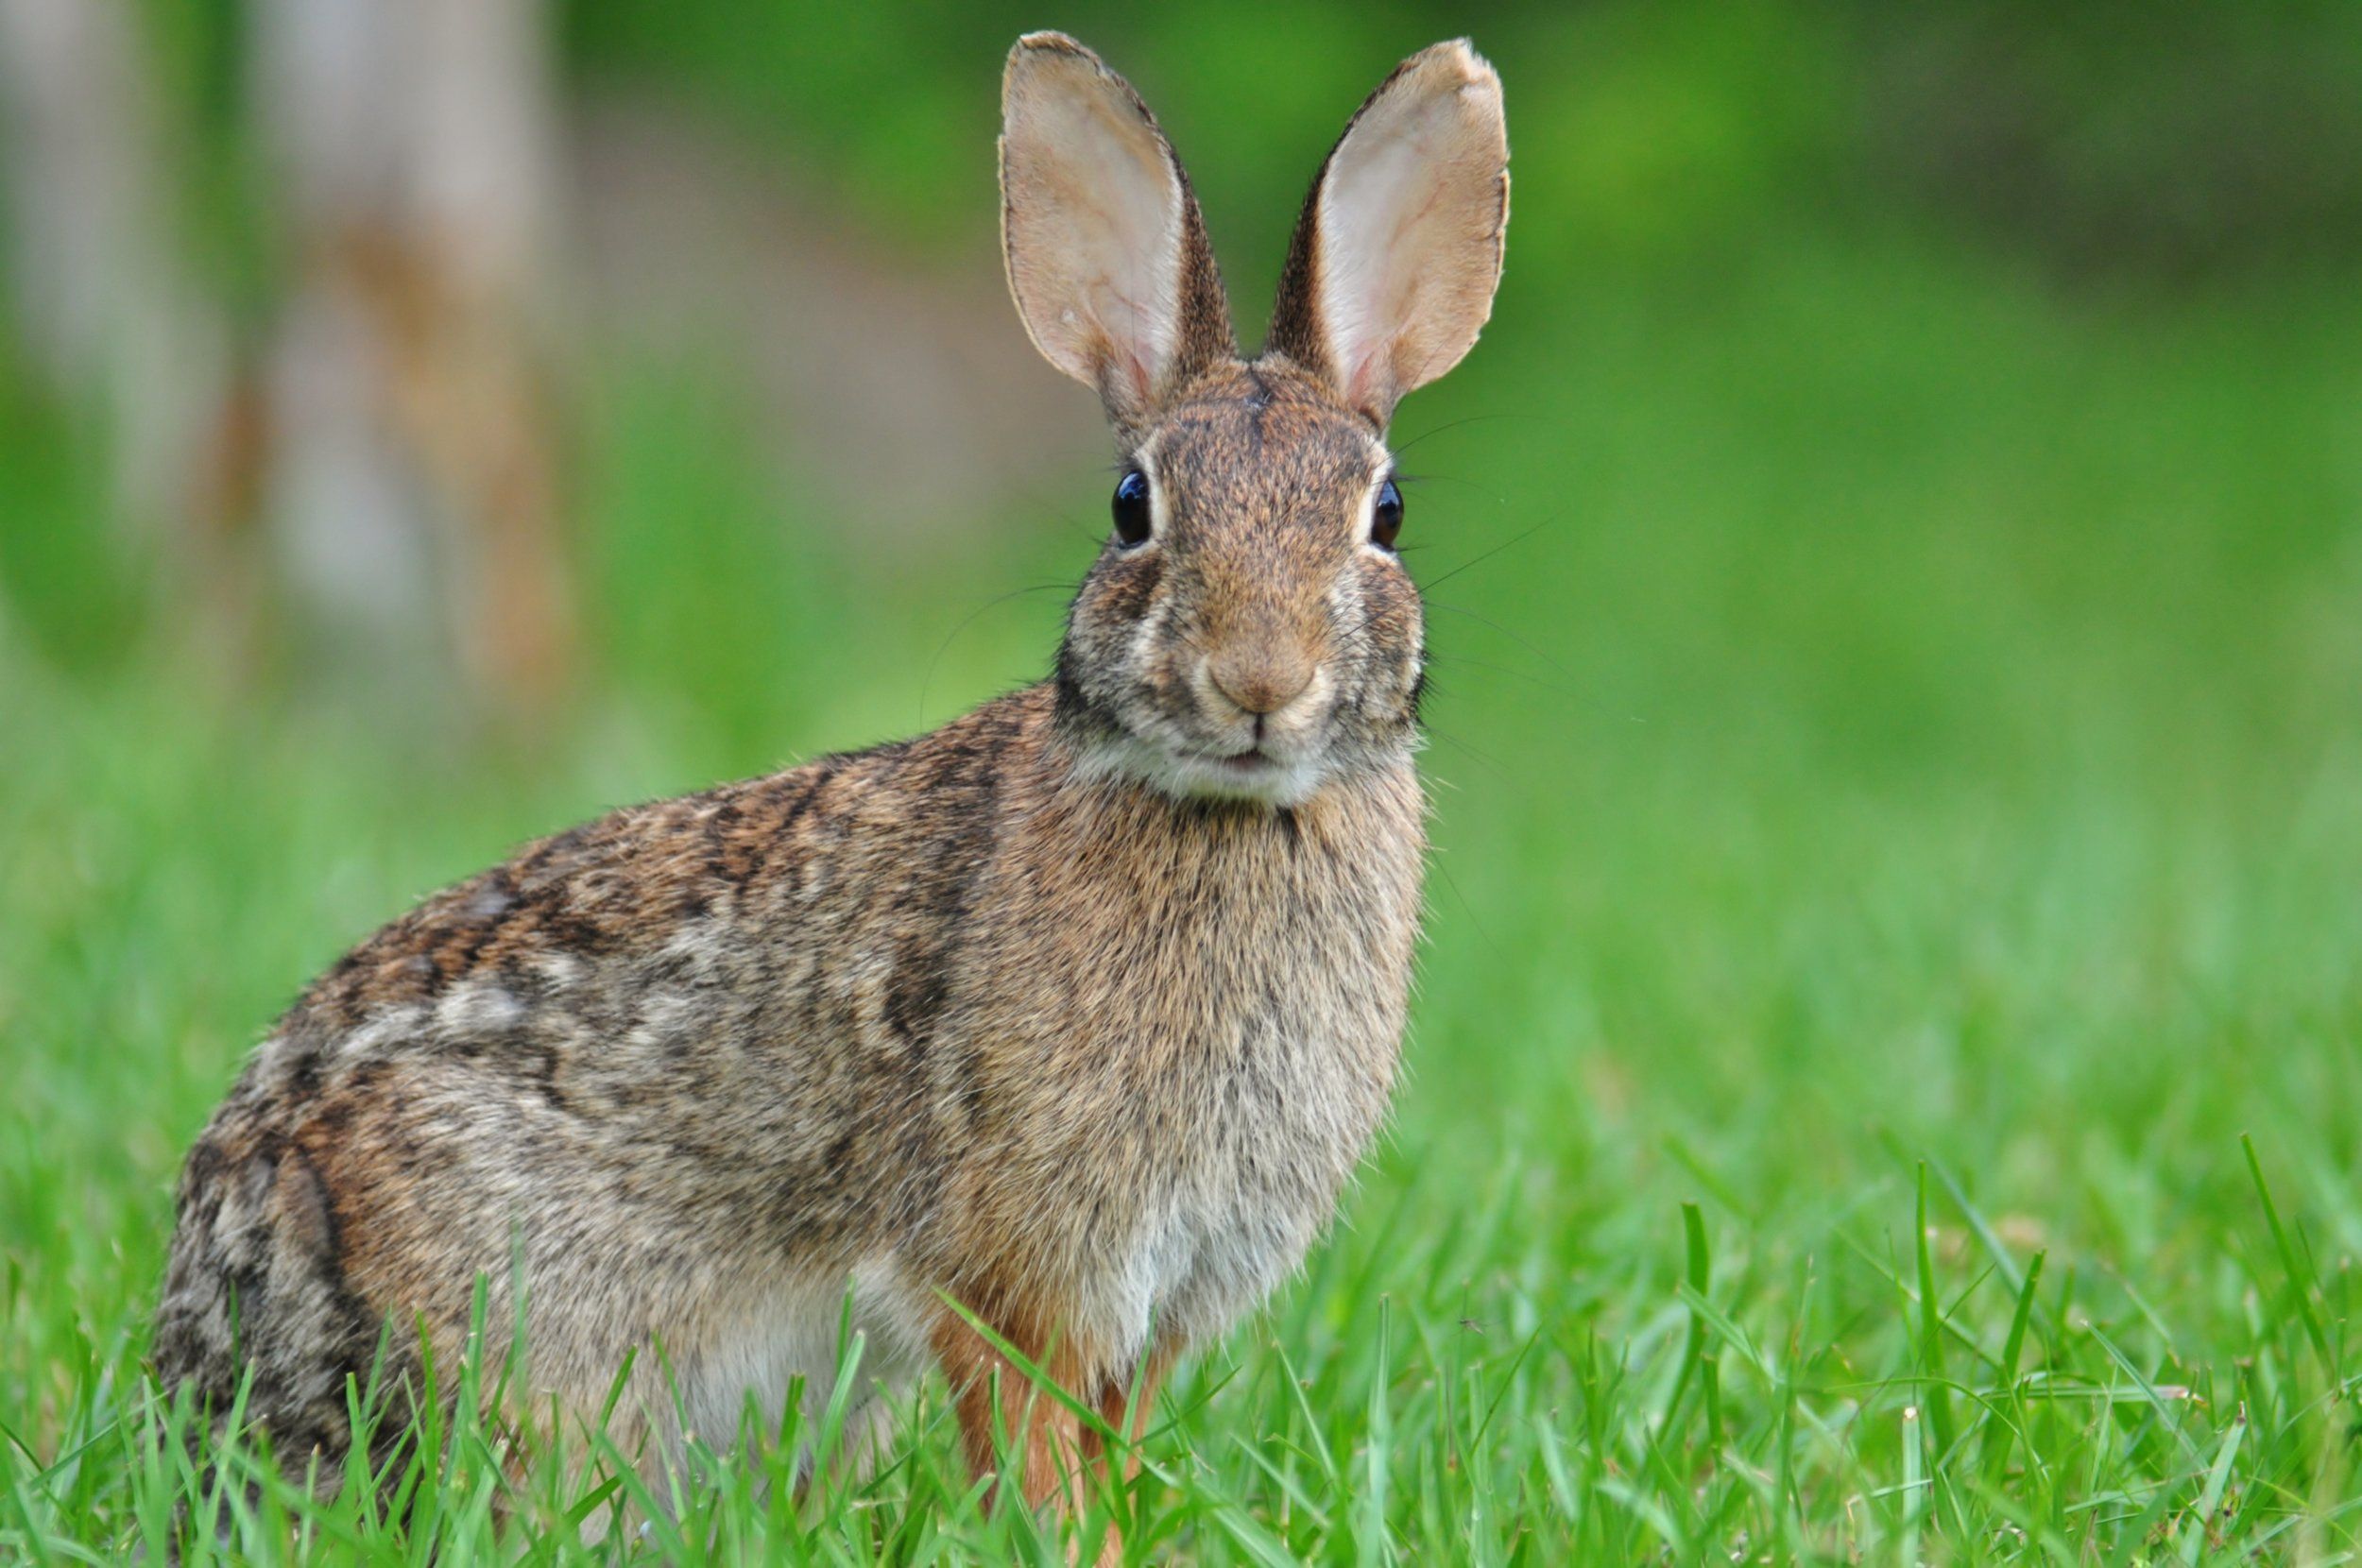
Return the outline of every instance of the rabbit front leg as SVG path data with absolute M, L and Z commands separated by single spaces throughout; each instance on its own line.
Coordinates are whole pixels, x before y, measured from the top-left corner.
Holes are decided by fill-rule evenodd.
M 964 1452 L 973 1473 L 981 1476 L 995 1471 L 1003 1441 L 1020 1465 L 1019 1491 L 1028 1506 L 1081 1524 L 1093 1492 L 1106 1475 L 1107 1453 L 1100 1433 L 1078 1414 L 1075 1406 L 1089 1409 L 1128 1437 L 1141 1426 L 1155 1389 L 1155 1376 L 1141 1378 L 1136 1398 L 1131 1375 L 1113 1372 L 1114 1359 L 1072 1336 L 1040 1329 L 1041 1319 L 1004 1313 L 979 1315 L 980 1321 L 1056 1389 L 1044 1388 L 985 1338 L 961 1311 L 946 1308 L 934 1338 L 935 1352 L 955 1397 Z M 1101 1549 L 1101 1564 L 1121 1562 L 1121 1540 L 1111 1525 Z M 1162 1372 L 1160 1358 L 1151 1361 L 1150 1373 Z
M 1133 1371 L 1102 1380 L 1095 1406 L 1105 1426 L 1121 1436 L 1123 1448 L 1123 1477 L 1128 1481 L 1139 1472 L 1138 1445 L 1145 1436 L 1157 1392 L 1176 1355 L 1172 1348 L 1160 1343 L 1151 1349 Z M 1106 1463 L 1105 1442 L 1095 1430 L 1085 1432 L 1086 1452 L 1094 1462 L 1103 1466 Z

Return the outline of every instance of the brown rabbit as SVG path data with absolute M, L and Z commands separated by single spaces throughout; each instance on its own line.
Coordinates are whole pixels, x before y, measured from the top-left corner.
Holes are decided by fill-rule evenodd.
M 530 1397 L 592 1420 L 627 1352 L 642 1353 L 608 1430 L 653 1464 L 672 1459 L 685 1432 L 733 1434 L 748 1396 L 776 1411 L 796 1374 L 824 1402 L 846 1304 L 867 1340 L 864 1399 L 935 1363 L 950 1377 L 970 1461 L 989 1465 L 997 1425 L 1021 1435 L 1027 1496 L 1068 1502 L 1096 1447 L 1085 1424 L 1001 1367 L 959 1303 L 1120 1429 L 1134 1429 L 1172 1358 L 1222 1331 L 1297 1269 L 1388 1109 L 1420 907 L 1423 796 L 1412 764 L 1424 656 L 1420 599 L 1393 549 L 1402 512 L 1382 435 L 1397 398 L 1456 364 L 1489 315 L 1506 224 L 1506 141 L 1498 77 L 1463 42 L 1407 60 L 1356 113 L 1304 204 L 1264 352 L 1241 360 L 1190 183 L 1144 104 L 1087 49 L 1046 32 L 1022 38 L 1007 60 L 1001 164 L 1007 274 L 1029 332 L 1051 364 L 1100 390 L 1124 463 L 1111 535 L 1075 598 L 1053 676 L 925 736 L 600 818 L 431 898 L 360 945 L 309 989 L 255 1054 L 188 1159 L 153 1354 L 161 1376 L 225 1410 L 242 1375 L 282 1459 L 335 1474 L 349 1445 L 346 1377 L 367 1378 L 385 1329 L 392 1387 L 418 1388 L 419 1330 L 438 1357 L 458 1352 L 480 1279 L 496 1326 L 522 1309 Z

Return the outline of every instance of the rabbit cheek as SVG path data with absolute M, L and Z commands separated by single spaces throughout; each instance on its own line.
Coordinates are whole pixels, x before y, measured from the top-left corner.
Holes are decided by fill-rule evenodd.
M 1361 605 L 1355 622 L 1358 634 L 1351 639 L 1356 669 L 1351 681 L 1355 704 L 1367 724 L 1396 727 L 1415 723 L 1417 693 L 1424 676 L 1423 620 L 1416 591 L 1398 564 L 1391 560 L 1364 560 L 1359 577 Z
M 1166 601 L 1158 591 L 1164 576 L 1161 554 L 1151 550 L 1135 558 L 1108 557 L 1092 572 L 1076 600 L 1059 658 L 1061 684 L 1110 720 L 1121 710 L 1124 692 L 1151 673 Z

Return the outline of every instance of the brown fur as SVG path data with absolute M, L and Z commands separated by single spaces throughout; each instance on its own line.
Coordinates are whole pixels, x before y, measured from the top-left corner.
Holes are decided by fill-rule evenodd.
M 1418 596 L 1395 559 L 1368 541 L 1368 502 L 1389 461 L 1363 415 L 1285 355 L 1244 364 L 1227 353 L 1163 383 L 1152 407 L 1108 398 L 1127 457 L 1155 477 L 1161 520 L 1144 546 L 1107 545 L 1077 594 L 1055 675 L 918 739 L 613 814 L 536 844 L 384 927 L 313 984 L 257 1052 L 189 1157 L 154 1349 L 160 1375 L 225 1408 L 241 1375 L 283 1456 L 345 1456 L 345 1379 L 367 1376 L 383 1342 L 397 1417 L 419 1388 L 418 1332 L 439 1358 L 459 1352 L 480 1280 L 497 1330 L 522 1315 L 527 1399 L 587 1420 L 628 1351 L 642 1352 L 611 1435 L 662 1459 L 693 1426 L 725 1438 L 746 1393 L 776 1401 L 791 1372 L 828 1372 L 847 1292 L 885 1379 L 933 1362 L 952 1379 L 968 1457 L 990 1464 L 997 1432 L 1026 1457 L 1025 1495 L 1073 1507 L 1104 1452 L 1095 1432 L 1016 1374 L 949 1303 L 957 1302 L 1120 1431 L 1137 1434 L 1164 1372 L 1297 1267 L 1384 1116 L 1396 1065 L 1420 899 L 1423 799 L 1412 763 L 1423 658 Z

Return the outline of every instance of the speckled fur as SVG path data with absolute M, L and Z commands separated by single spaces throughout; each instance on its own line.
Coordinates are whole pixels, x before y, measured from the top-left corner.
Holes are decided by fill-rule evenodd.
M 250 1368 L 253 1411 L 293 1464 L 318 1454 L 331 1480 L 349 1447 L 345 1384 L 385 1355 L 385 1387 L 415 1396 L 419 1331 L 439 1358 L 458 1353 L 481 1280 L 497 1327 L 522 1308 L 527 1396 L 588 1420 L 629 1351 L 642 1353 L 610 1428 L 626 1449 L 666 1460 L 688 1429 L 727 1437 L 748 1395 L 774 1411 L 798 1372 L 825 1401 L 847 1291 L 880 1387 L 939 1363 L 954 1381 L 970 1457 L 990 1462 L 994 1356 L 946 1300 L 957 1301 L 1119 1422 L 1130 1381 L 1222 1331 L 1300 1265 L 1385 1114 L 1395 1071 L 1420 903 L 1423 800 L 1412 763 L 1423 647 L 1418 597 L 1395 558 L 1367 542 L 1368 495 L 1389 461 L 1373 423 L 1284 357 L 1224 357 L 1176 384 L 1124 448 L 1155 474 L 1162 518 L 1152 548 L 1105 548 L 1076 597 L 1055 675 L 924 737 L 611 815 L 533 845 L 378 930 L 310 987 L 258 1050 L 188 1158 L 153 1354 L 160 1376 L 224 1408 Z M 1259 718 L 1207 693 L 1208 657 L 1279 644 L 1316 662 L 1307 699 Z M 1174 758 L 1227 750 L 1243 736 L 1282 759 L 1235 791 L 1190 787 Z M 1037 1498 L 1090 1442 L 1053 1411 L 1026 1434 Z

